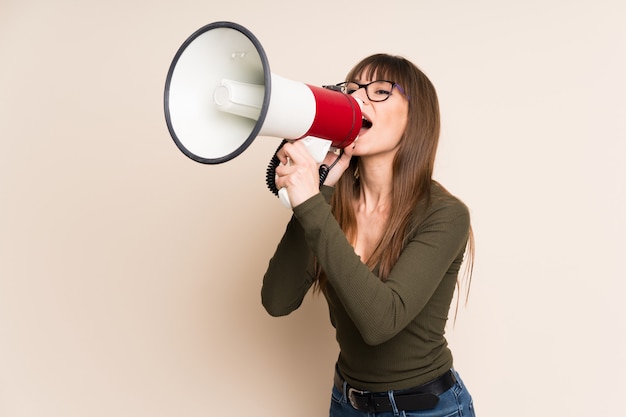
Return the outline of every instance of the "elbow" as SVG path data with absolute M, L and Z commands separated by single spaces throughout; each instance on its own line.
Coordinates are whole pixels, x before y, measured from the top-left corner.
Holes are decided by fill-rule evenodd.
M 277 302 L 270 297 L 268 297 L 262 294 L 262 304 L 264 308 L 269 315 L 273 317 L 280 317 L 288 315 L 295 310 L 300 306 L 301 302 L 294 303 L 285 305 Z
M 289 314 L 289 312 L 285 312 L 281 310 L 268 308 L 266 307 L 265 309 L 268 314 L 272 317 L 281 317 L 285 316 Z
M 288 315 L 291 312 L 271 304 L 268 304 L 264 302 L 263 305 L 266 311 L 270 316 L 275 317 L 280 317 Z
M 281 308 L 277 303 L 272 302 L 269 298 L 262 294 L 261 301 L 264 308 L 269 315 L 273 317 L 278 317 L 283 316 L 289 314 L 285 310 Z
M 398 335 L 404 327 L 398 324 L 395 320 L 392 322 L 388 320 L 381 320 L 377 321 L 371 319 L 356 325 L 364 343 L 370 346 L 376 346 L 381 345 L 389 341 Z
M 369 331 L 364 331 L 360 333 L 365 344 L 369 346 L 377 346 L 382 344 L 390 340 L 394 336 L 386 333 L 382 333 L 373 329 Z

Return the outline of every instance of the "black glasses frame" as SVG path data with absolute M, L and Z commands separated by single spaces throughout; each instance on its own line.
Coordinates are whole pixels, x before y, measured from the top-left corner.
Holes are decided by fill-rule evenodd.
M 361 88 L 364 88 L 367 98 L 372 102 L 382 102 L 387 100 L 392 94 L 394 88 L 398 89 L 402 95 L 404 95 L 408 100 L 409 96 L 405 92 L 403 88 L 398 84 L 392 81 L 386 80 L 375 80 L 365 84 L 358 83 L 353 81 L 349 81 L 343 82 L 333 85 L 327 86 L 323 86 L 324 88 L 331 89 L 336 91 L 340 91 L 347 94 L 351 94 Z M 382 99 L 372 99 L 369 94 L 368 87 L 373 84 L 378 82 L 387 82 L 391 84 L 391 90 L 389 95 Z M 345 90 L 348 84 L 356 84 L 359 88 L 349 92 Z

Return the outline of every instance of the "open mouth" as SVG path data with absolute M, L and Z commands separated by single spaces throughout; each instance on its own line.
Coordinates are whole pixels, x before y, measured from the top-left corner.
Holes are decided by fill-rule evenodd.
M 373 125 L 371 121 L 369 120 L 363 115 L 362 118 L 362 128 L 365 129 L 370 129 L 372 126 Z

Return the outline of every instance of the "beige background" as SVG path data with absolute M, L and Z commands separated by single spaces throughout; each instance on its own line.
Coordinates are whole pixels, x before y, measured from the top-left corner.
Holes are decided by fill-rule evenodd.
M 165 77 L 174 54 L 185 39 L 198 28 L 220 19 L 245 25 L 261 40 L 275 74 L 316 85 L 339 81 L 357 60 L 376 51 L 403 54 L 421 66 L 439 89 L 444 127 L 436 177 L 471 207 L 477 242 L 477 260 L 470 302 L 448 332 L 458 368 L 473 393 L 480 417 L 566 415 L 570 417 L 620 413 L 626 366 L 623 257 L 626 246 L 626 24 L 626 6 L 622 0 L 480 1 L 292 1 L 0 0 L 0 417 L 69 417 L 324 416 L 327 412 L 333 364 L 337 351 L 323 300 L 311 296 L 290 318 L 272 319 L 261 308 L 259 294 L 262 275 L 290 213 L 265 189 L 264 170 L 279 141 L 276 137 L 257 140 L 244 155 L 223 166 L 197 165 L 177 150 L 166 129 L 162 102 Z

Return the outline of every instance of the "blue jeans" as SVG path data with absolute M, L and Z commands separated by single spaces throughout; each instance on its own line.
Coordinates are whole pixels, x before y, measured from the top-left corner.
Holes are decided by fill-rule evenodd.
M 465 387 L 457 372 L 453 370 L 457 381 L 451 388 L 439 396 L 440 399 L 438 405 L 434 409 L 416 411 L 406 410 L 401 410 L 377 413 L 370 413 L 354 409 L 348 399 L 346 389 L 340 390 L 333 386 L 329 417 L 475 417 L 472 397 Z M 393 394 L 393 390 L 390 394 L 390 399 L 394 404 Z

